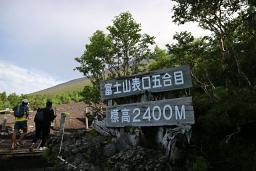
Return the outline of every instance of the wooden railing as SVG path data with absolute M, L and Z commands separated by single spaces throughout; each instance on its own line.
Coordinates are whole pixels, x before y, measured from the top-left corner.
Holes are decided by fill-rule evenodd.
M 2 130 L 5 130 L 6 129 L 6 125 L 8 116 L 7 114 L 13 113 L 13 110 L 11 110 L 8 108 L 4 109 L 6 110 L 1 110 L 0 113 L 4 113 L 4 118 L 2 122 Z

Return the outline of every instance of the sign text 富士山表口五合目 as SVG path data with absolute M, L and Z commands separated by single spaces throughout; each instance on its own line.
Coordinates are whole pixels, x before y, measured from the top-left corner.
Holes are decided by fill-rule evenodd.
M 146 93 L 146 91 L 151 92 L 160 92 L 188 88 L 192 87 L 192 83 L 190 73 L 189 66 L 181 66 L 181 67 L 159 70 L 146 73 L 138 74 L 123 78 L 107 80 L 105 81 L 101 81 L 101 98 L 104 100 L 117 98 Z

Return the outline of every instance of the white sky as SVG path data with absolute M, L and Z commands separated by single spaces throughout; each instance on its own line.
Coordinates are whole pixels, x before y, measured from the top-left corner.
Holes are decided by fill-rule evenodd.
M 74 59 L 74 57 L 80 57 L 85 49 L 85 44 L 89 43 L 88 38 L 97 30 L 102 30 L 107 33 L 105 28 L 112 24 L 112 20 L 122 12 L 129 11 L 138 23 L 141 23 L 142 28 L 142 32 L 156 37 L 155 40 L 158 46 L 165 49 L 165 45 L 173 42 L 172 38 L 175 33 L 186 30 L 192 32 L 195 37 L 206 35 L 208 33 L 197 27 L 197 24 L 190 24 L 179 26 L 175 25 L 171 20 L 172 12 L 172 4 L 170 0 L 86 0 L 0 0 L 0 92 L 6 91 L 8 95 L 13 92 L 20 94 L 24 94 L 33 92 L 56 85 L 57 84 L 84 76 L 77 71 L 72 70 L 79 65 Z

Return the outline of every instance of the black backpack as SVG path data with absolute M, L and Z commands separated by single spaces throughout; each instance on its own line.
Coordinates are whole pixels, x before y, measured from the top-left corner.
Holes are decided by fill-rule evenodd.
M 25 111 L 25 105 L 19 104 L 14 108 L 14 116 L 17 117 L 22 117 L 24 115 Z
M 34 122 L 43 122 L 44 120 L 44 108 L 38 108 L 37 112 L 34 119 Z

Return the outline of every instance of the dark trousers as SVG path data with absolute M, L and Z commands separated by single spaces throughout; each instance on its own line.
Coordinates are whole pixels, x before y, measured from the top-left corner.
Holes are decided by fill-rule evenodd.
M 33 140 L 33 143 L 36 143 L 38 139 L 40 139 L 41 137 L 42 141 L 40 147 L 46 146 L 45 145 L 45 144 L 50 133 L 50 124 L 46 124 L 38 123 L 36 121 L 35 125 L 36 129 L 35 132 L 35 136 Z

